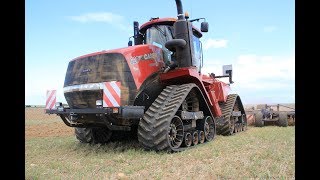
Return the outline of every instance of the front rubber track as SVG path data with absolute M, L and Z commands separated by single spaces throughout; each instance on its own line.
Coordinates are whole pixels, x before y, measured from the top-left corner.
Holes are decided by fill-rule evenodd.
M 138 132 L 138 140 L 145 150 L 166 151 L 172 152 L 184 150 L 186 148 L 172 148 L 168 140 L 168 132 L 171 121 L 184 100 L 187 96 L 192 88 L 198 87 L 194 84 L 189 82 L 189 84 L 177 85 L 171 85 L 166 87 L 160 94 L 148 109 L 139 123 Z

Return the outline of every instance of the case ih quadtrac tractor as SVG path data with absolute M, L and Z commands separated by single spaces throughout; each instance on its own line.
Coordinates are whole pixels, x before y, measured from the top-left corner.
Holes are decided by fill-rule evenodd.
M 203 64 L 201 42 L 202 32 L 208 32 L 208 23 L 204 21 L 201 24 L 201 31 L 192 25 L 192 21 L 198 21 L 204 18 L 190 20 L 186 12 L 184 15 L 181 0 L 176 0 L 178 18 L 153 18 L 139 27 L 138 22 L 134 22 L 134 46 L 129 40 L 128 47 L 89 54 L 81 56 L 70 61 L 67 70 L 64 85 L 64 95 L 69 107 L 65 107 L 60 103 L 56 103 L 56 108 L 46 110 L 46 113 L 59 115 L 65 124 L 75 128 L 76 139 L 84 143 L 105 143 L 109 141 L 112 133 L 121 133 L 125 131 L 136 132 L 140 144 L 145 150 L 166 151 L 180 151 L 201 143 L 212 141 L 216 134 L 229 135 L 245 130 L 247 126 L 245 112 L 239 94 L 228 94 L 231 85 L 218 80 L 223 77 L 229 77 L 229 82 L 232 83 L 232 68 L 225 68 L 222 76 L 217 76 L 213 73 L 206 75 L 201 73 L 201 68 Z

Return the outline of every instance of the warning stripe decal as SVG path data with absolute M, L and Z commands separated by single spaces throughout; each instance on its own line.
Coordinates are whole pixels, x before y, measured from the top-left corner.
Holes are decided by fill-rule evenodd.
M 120 88 L 121 84 L 122 83 L 113 81 L 111 82 L 106 82 L 102 83 L 103 95 L 103 107 L 119 107 L 121 103 L 120 96 L 121 98 L 121 92 Z
M 56 98 L 56 90 L 47 90 L 46 99 L 46 109 L 53 109 L 55 108 Z

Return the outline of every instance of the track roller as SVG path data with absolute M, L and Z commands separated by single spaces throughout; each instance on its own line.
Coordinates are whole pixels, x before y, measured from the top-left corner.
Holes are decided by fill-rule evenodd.
M 193 145 L 197 145 L 199 141 L 198 132 L 196 131 L 194 131 L 192 137 L 192 143 Z
M 239 132 L 243 131 L 243 124 L 241 123 L 239 123 Z
M 199 143 L 204 143 L 205 141 L 205 136 L 204 131 L 200 131 L 199 129 L 198 134 Z
M 192 142 L 192 137 L 191 133 L 187 132 L 186 134 L 185 132 L 183 144 L 186 148 L 187 147 L 191 146 Z

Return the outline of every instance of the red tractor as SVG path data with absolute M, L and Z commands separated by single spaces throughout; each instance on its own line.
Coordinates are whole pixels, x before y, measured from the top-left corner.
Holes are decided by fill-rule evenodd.
M 208 32 L 208 23 L 204 21 L 201 24 L 201 31 L 192 25 L 192 21 L 198 21 L 205 18 L 189 20 L 188 15 L 183 13 L 181 0 L 176 0 L 178 18 L 153 18 L 139 27 L 138 22 L 134 22 L 134 47 L 132 41 L 128 42 L 129 47 L 92 53 L 78 57 L 70 61 L 67 70 L 64 85 L 64 95 L 68 106 L 63 106 L 61 102 L 56 103 L 56 108 L 46 110 L 46 113 L 59 115 L 65 124 L 71 127 L 75 127 L 76 138 L 82 143 L 105 143 L 109 141 L 112 134 L 125 134 L 124 131 L 130 131 L 137 135 L 139 143 L 145 150 L 166 151 L 180 151 L 195 145 L 213 140 L 216 134 L 229 135 L 246 130 L 247 124 L 245 111 L 239 95 L 235 94 L 228 94 L 232 80 L 232 69 L 230 65 L 225 67 L 223 75 L 217 76 L 213 73 L 207 75 L 200 73 L 203 65 L 201 41 L 202 32 Z M 229 85 L 217 79 L 223 77 L 229 77 Z

